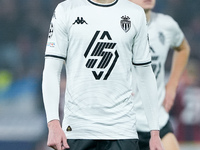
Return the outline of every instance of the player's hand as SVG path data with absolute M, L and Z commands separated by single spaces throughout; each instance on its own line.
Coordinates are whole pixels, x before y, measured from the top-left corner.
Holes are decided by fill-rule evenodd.
M 50 121 L 48 124 L 48 127 L 49 131 L 47 145 L 52 148 L 56 150 L 60 150 L 69 149 L 69 146 L 67 142 L 67 139 L 60 125 L 60 124 L 59 120 L 52 120 L 54 121 Z
M 168 112 L 169 112 L 174 104 L 174 102 L 176 94 L 176 87 L 168 85 L 166 85 L 166 91 L 164 100 L 163 105 L 167 113 Z
M 164 150 L 163 146 L 161 142 L 160 136 L 159 135 L 159 131 L 157 130 L 152 130 L 151 133 L 151 137 L 149 142 L 150 148 L 150 150 Z

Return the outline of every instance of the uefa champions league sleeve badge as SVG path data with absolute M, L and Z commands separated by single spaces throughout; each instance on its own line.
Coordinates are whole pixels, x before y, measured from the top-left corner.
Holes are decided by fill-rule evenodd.
M 53 23 L 51 23 L 50 26 L 48 38 L 51 38 L 53 35 Z

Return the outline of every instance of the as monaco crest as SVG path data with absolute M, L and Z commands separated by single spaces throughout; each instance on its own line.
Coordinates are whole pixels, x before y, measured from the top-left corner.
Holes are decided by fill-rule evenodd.
M 130 30 L 131 26 L 131 21 L 129 20 L 130 18 L 129 17 L 125 15 L 126 16 L 122 16 L 121 19 L 123 20 L 120 21 L 121 27 L 125 32 L 128 32 Z

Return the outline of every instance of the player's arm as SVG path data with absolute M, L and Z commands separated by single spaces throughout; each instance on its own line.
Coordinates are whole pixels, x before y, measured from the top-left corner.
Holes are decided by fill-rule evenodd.
M 45 66 L 43 72 L 43 79 L 42 83 L 43 99 L 45 108 L 47 119 L 49 132 L 47 145 L 55 149 L 60 150 L 65 148 L 69 148 L 66 137 L 61 127 L 59 119 L 59 109 L 60 81 L 60 77 L 63 64 L 63 60 L 61 59 L 51 57 L 47 57 L 45 60 Z
M 157 149 L 162 150 L 161 139 L 160 141 L 158 122 L 158 105 L 157 98 L 158 100 L 157 93 L 157 89 L 155 76 L 152 70 L 151 64 L 149 64 L 147 65 L 135 66 L 136 72 L 137 73 L 138 85 L 139 90 L 145 112 L 149 125 L 151 132 L 150 147 L 152 150 L 156 150 Z
M 137 23 L 135 23 L 135 28 L 137 29 L 137 33 L 134 40 L 133 51 L 133 64 L 135 67 L 137 78 L 139 93 L 142 100 L 143 105 L 151 133 L 150 145 L 150 149 L 153 150 L 163 150 L 160 137 L 159 135 L 158 112 L 158 101 L 157 86 L 155 76 L 152 69 L 151 64 L 151 57 L 150 50 L 148 42 L 147 33 L 146 18 L 143 9 L 141 8 L 142 12 L 140 17 L 138 19 Z
M 143 103 L 143 105 L 147 119 L 148 119 L 149 125 L 150 130 L 159 130 L 158 121 L 158 107 L 157 98 L 158 100 L 157 93 L 157 89 L 155 76 L 153 73 L 150 62 L 149 64 L 145 65 L 136 65 L 135 68 L 137 75 L 137 82 L 139 90 L 139 93 Z
M 166 111 L 169 112 L 172 107 L 174 103 L 175 95 L 176 97 L 176 92 L 180 78 L 188 61 L 189 56 L 190 52 L 190 47 L 186 39 L 184 38 L 180 46 L 174 48 L 175 51 L 174 52 L 173 57 L 171 70 L 170 75 L 168 82 L 166 86 L 166 92 L 165 99 L 163 103 L 163 105 Z
M 63 63 L 67 56 L 68 38 L 66 26 L 65 16 L 64 15 L 66 10 L 63 7 L 63 6 L 59 4 L 55 10 L 55 12 L 52 18 L 50 29 L 50 32 L 48 38 L 47 45 L 45 53 L 45 64 L 43 72 L 42 90 L 43 94 L 43 99 L 46 113 L 49 132 L 48 138 L 47 145 L 57 150 L 60 150 L 68 148 L 67 139 L 61 127 L 59 119 L 59 109 L 60 87 L 60 80 L 61 72 L 63 65 Z
M 138 86 L 143 105 L 145 112 L 149 125 L 151 132 L 150 146 L 151 150 L 163 150 L 159 134 L 158 119 L 158 102 L 156 81 L 155 76 L 152 69 L 151 64 L 147 64 L 149 65 L 140 65 L 142 66 L 136 65 L 135 67 L 137 75 L 138 82 Z

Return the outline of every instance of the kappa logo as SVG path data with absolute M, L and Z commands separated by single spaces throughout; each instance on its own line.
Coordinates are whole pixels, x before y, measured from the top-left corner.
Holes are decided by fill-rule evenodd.
M 130 30 L 131 26 L 131 24 L 130 17 L 125 15 L 126 16 L 122 16 L 121 19 L 123 20 L 120 21 L 121 27 L 125 32 L 128 32 Z
M 73 24 L 77 24 L 75 23 L 80 24 L 85 24 L 83 23 L 87 24 L 87 23 L 83 18 L 83 17 L 78 18 L 80 17 L 77 17 L 77 18 Z
M 96 31 L 89 45 L 84 54 L 84 56 L 87 60 L 85 65 L 87 68 L 92 70 L 92 73 L 96 80 L 101 80 L 99 79 L 107 80 L 115 66 L 116 63 L 119 57 L 119 55 L 116 49 L 116 43 L 112 41 L 112 39 L 108 31 L 104 31 L 101 35 L 100 33 L 101 33 L 100 31 Z

